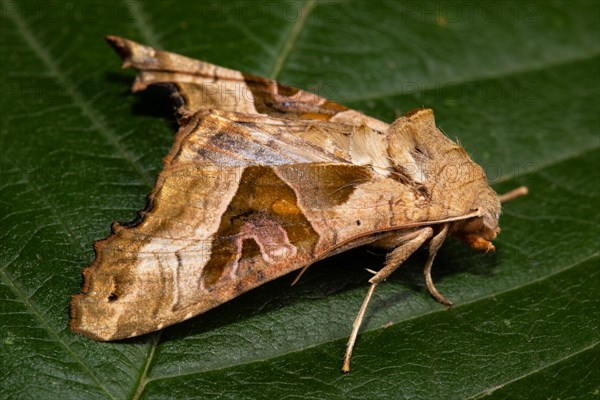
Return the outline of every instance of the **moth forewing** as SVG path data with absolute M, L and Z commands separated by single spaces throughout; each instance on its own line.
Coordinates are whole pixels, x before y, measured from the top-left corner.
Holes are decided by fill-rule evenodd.
M 134 92 L 146 89 L 149 85 L 164 84 L 172 91 L 172 97 L 180 116 L 189 116 L 200 110 L 218 109 L 226 111 L 266 115 L 291 119 L 325 121 L 329 120 L 358 126 L 364 123 L 373 129 L 383 131 L 387 130 L 387 124 L 378 120 L 312 93 L 268 79 L 215 65 L 168 52 L 155 49 L 133 41 L 114 36 L 106 36 L 107 41 L 123 60 L 122 68 L 135 67 L 139 72 L 132 88 Z
M 440 303 L 451 304 L 435 289 L 430 274 L 435 255 L 447 236 L 454 235 L 476 249 L 486 251 L 493 249 L 491 242 L 499 231 L 500 198 L 489 186 L 482 169 L 470 159 L 464 149 L 444 136 L 436 127 L 432 110 L 416 109 L 390 125 L 313 94 L 269 80 L 159 50 L 117 37 L 106 38 L 128 65 L 139 70 L 133 90 L 142 90 L 151 84 L 165 84 L 171 89 L 178 112 L 180 128 L 143 212 L 133 224 L 113 224 L 113 234 L 95 244 L 96 257 L 90 267 L 84 269 L 82 291 L 71 299 L 71 330 L 97 340 L 116 340 L 155 331 L 205 312 L 257 286 L 335 254 L 365 244 L 384 246 L 390 250 L 384 267 L 371 278 L 369 291 L 353 326 L 343 368 L 347 373 L 352 349 L 373 290 L 416 250 L 427 245 L 430 253 L 424 271 L 427 288 Z M 221 97 L 215 90 L 235 95 Z

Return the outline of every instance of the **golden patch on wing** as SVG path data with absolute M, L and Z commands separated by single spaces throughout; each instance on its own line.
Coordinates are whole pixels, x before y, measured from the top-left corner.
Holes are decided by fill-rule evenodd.
M 204 287 L 208 290 L 220 279 L 229 279 L 228 273 L 232 270 L 241 275 L 244 263 L 255 261 L 245 259 L 241 256 L 250 256 L 254 258 L 261 258 L 264 262 L 271 263 L 292 256 L 293 251 L 288 247 L 292 246 L 304 254 L 312 254 L 319 237 L 298 207 L 296 194 L 283 180 L 276 175 L 271 167 L 263 166 L 252 166 L 245 169 L 240 179 L 240 186 L 221 218 L 220 224 L 212 243 L 210 260 L 203 270 L 201 279 Z M 245 241 L 256 242 L 246 246 Z M 290 249 L 279 253 L 277 249 Z
M 350 197 L 354 191 L 357 185 L 371 180 L 372 176 L 372 170 L 368 167 L 349 164 L 336 164 L 312 163 L 310 164 L 299 164 L 278 166 L 276 169 L 278 174 L 282 177 L 293 187 L 301 188 L 302 191 L 303 203 L 306 207 L 313 209 L 330 209 L 344 204 Z

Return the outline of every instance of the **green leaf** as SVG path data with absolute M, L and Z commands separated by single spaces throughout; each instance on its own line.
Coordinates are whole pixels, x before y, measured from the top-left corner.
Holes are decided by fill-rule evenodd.
M 388 1 L 227 2 L 125 1 L 53 2 L 2 0 L 0 48 L 1 119 L 0 154 L 0 397 L 45 399 L 266 398 L 589 398 L 600 395 L 599 213 L 600 7 L 598 2 L 408 2 Z M 446 243 L 436 262 L 433 273 L 438 289 L 457 304 L 449 311 L 427 296 L 421 273 L 423 254 L 416 256 L 376 291 L 354 354 L 352 372 L 344 377 L 339 370 L 349 329 L 367 289 L 368 268 L 379 268 L 384 256 L 362 248 L 318 263 L 292 288 L 292 275 L 263 286 L 205 314 L 156 334 L 116 343 L 96 343 L 68 331 L 68 298 L 80 289 L 80 270 L 93 259 L 92 243 L 107 236 L 112 220 L 131 220 L 143 205 L 176 129 L 166 94 L 156 90 L 134 96 L 128 92 L 134 72 L 119 70 L 119 61 L 102 39 L 109 33 L 225 66 L 275 78 L 337 100 L 388 122 L 414 107 L 433 107 L 439 125 L 451 138 L 457 138 L 484 168 L 499 193 L 525 183 L 531 194 L 506 205 L 495 255 L 477 255 L 458 242 Z

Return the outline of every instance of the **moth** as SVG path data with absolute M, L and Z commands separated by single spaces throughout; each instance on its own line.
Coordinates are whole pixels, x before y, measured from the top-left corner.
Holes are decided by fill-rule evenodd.
M 272 81 L 146 46 L 111 35 L 106 39 L 124 61 L 123 67 L 134 67 L 138 72 L 132 89 L 135 93 L 155 84 L 169 88 L 180 126 L 145 208 L 131 224 L 113 223 L 111 236 L 95 243 L 95 260 L 83 272 L 82 292 L 72 297 L 70 329 L 95 340 L 108 341 L 138 336 L 192 318 L 258 286 L 296 270 L 301 273 L 318 260 L 367 244 L 388 249 L 385 265 L 370 278 L 370 288 L 353 325 L 342 369 L 349 372 L 350 359 L 359 328 L 373 291 L 415 251 L 426 246 L 429 255 L 424 268 L 426 287 L 434 298 L 445 305 L 453 304 L 437 291 L 430 276 L 435 256 L 447 236 L 455 236 L 477 251 L 494 251 L 492 241 L 500 231 L 498 220 L 503 202 L 526 192 L 524 187 L 500 197 L 488 184 L 483 169 L 469 158 L 465 150 L 436 128 L 432 109 L 416 109 L 388 124 L 311 93 Z

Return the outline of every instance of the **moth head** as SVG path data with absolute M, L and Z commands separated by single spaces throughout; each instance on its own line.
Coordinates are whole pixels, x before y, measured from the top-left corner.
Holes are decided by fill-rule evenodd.
M 497 194 L 486 184 L 482 191 L 476 196 L 472 209 L 477 211 L 477 215 L 465 220 L 456 222 L 453 228 L 454 235 L 465 242 L 473 249 L 484 252 L 491 252 L 495 250 L 495 246 L 491 243 L 501 231 L 498 223 L 501 207 Z
M 498 196 L 488 183 L 484 170 L 470 158 L 464 148 L 447 137 L 441 130 L 436 127 L 432 109 L 415 109 L 394 122 L 390 128 L 390 138 L 388 152 L 392 160 L 397 163 L 396 168 L 404 173 L 408 179 L 417 184 L 429 195 L 431 204 L 437 204 L 449 214 L 462 215 L 468 213 L 476 216 L 453 223 L 452 230 L 454 234 L 474 249 L 485 252 L 494 251 L 492 242 L 500 231 L 498 224 L 500 212 L 500 202 Z

